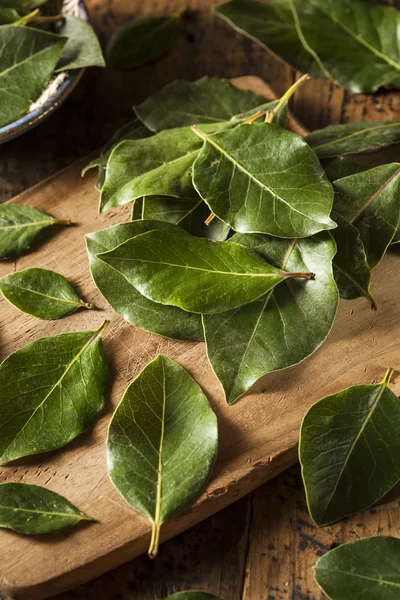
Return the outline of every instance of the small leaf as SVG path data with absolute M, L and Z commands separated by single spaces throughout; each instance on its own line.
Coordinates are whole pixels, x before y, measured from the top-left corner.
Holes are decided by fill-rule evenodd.
M 321 557 L 314 567 L 315 580 L 325 594 L 332 600 L 400 600 L 400 577 L 399 573 L 400 553 L 400 539 L 386 536 L 376 536 L 362 539 L 358 539 L 335 548 Z
M 35 340 L 7 357 L 0 366 L 0 462 L 5 463 L 21 457 L 53 450 L 66 445 L 82 432 L 92 426 L 97 420 L 104 406 L 109 379 L 107 362 L 100 335 L 105 323 L 98 330 L 66 334 Z
M 198 313 L 223 312 L 250 302 L 263 295 L 287 278 L 296 277 L 309 279 L 313 277 L 312 273 L 289 273 L 271 266 L 256 253 L 240 245 L 227 242 L 215 242 L 181 233 L 181 229 L 177 226 L 175 231 L 151 231 L 135 237 L 99 257 L 121 273 L 146 297 L 156 302 L 180 307 L 187 311 Z
M 69 15 L 65 15 L 60 26 L 57 29 L 57 33 L 68 38 L 64 47 L 56 70 L 61 71 L 85 68 L 91 66 L 105 67 L 105 63 L 100 45 L 96 35 L 91 25 L 82 19 Z
M 299 363 L 316 350 L 323 342 L 332 327 L 338 302 L 338 295 L 332 272 L 332 259 L 337 249 L 328 231 L 312 237 L 298 240 L 285 240 L 263 235 L 235 234 L 230 240 L 260 253 L 263 258 L 275 266 L 290 271 L 309 270 L 315 273 L 315 281 L 289 279 L 256 301 L 231 311 L 220 314 L 202 316 L 208 359 L 224 390 L 226 400 L 230 405 L 243 394 L 263 375 Z
M 101 259 L 96 255 L 109 251 L 137 235 L 153 229 L 176 230 L 171 224 L 154 221 L 135 221 L 130 223 L 119 224 L 85 236 L 90 263 L 91 274 L 98 289 L 115 311 L 122 315 L 127 322 L 146 331 L 148 331 L 172 338 L 194 341 L 203 341 L 203 335 L 200 315 L 189 314 L 178 308 L 155 303 L 141 295 L 136 289 L 122 274 Z
M 252 92 L 238 89 L 227 80 L 208 77 L 204 77 L 195 82 L 175 81 L 168 85 L 159 92 L 152 95 L 141 104 L 135 107 L 135 111 L 140 120 L 152 131 L 158 132 L 162 130 L 188 126 L 199 123 L 218 123 L 222 121 L 228 121 L 241 113 L 240 118 L 248 116 L 258 110 L 259 105 L 265 105 L 265 98 Z M 268 107 L 277 103 L 268 103 Z
M 193 166 L 193 182 L 196 189 L 217 216 L 240 233 L 265 233 L 280 237 L 306 237 L 323 230 L 336 227 L 329 217 L 333 199 L 333 190 L 323 171 L 317 158 L 301 137 L 285 130 L 278 125 L 265 123 L 240 124 L 233 129 L 209 135 L 199 128 L 192 128 L 205 142 Z
M 40 486 L 22 483 L 7 482 L 0 484 L 0 527 L 11 529 L 19 533 L 32 535 L 49 533 L 59 531 L 75 525 L 82 520 L 90 520 L 62 496 L 52 491 Z
M 179 592 L 170 596 L 164 600 L 219 600 L 216 596 L 204 592 L 192 591 L 182 591 L 184 592 Z
M 210 476 L 216 459 L 218 448 L 217 420 L 206 398 L 197 384 L 183 368 L 168 358 L 160 355 L 143 370 L 127 389 L 110 423 L 107 442 L 108 475 L 122 497 L 132 506 L 151 521 L 153 531 L 149 551 L 151 558 L 157 555 L 161 525 L 192 503 L 203 490 Z
M 167 17 L 146 17 L 133 20 L 126 23 L 115 31 L 108 44 L 106 53 L 108 66 L 115 68 L 128 69 L 141 66 L 157 59 L 168 53 L 172 47 L 176 36 L 179 19 L 179 14 L 175 14 Z
M 23 114 L 40 95 L 48 83 L 52 75 L 66 41 L 65 38 L 47 32 L 16 25 L 2 25 L 0 29 L 0 51 L 1 55 L 0 76 L 0 126 L 10 123 Z
M 375 385 L 360 385 L 348 388 L 338 393 L 323 399 L 313 405 L 305 415 L 301 428 L 299 454 L 310 514 L 317 525 L 323 526 L 334 522 L 371 506 L 384 496 L 400 479 L 400 440 L 398 434 L 400 423 L 400 401 L 388 387 L 393 371 L 389 370 L 382 383 Z
M 45 230 L 54 225 L 69 225 L 70 221 L 56 219 L 41 211 L 29 206 L 13 204 L 4 204 L 0 206 L 0 259 L 3 259 L 24 254 L 30 250 L 32 245 L 39 239 Z
M 324 128 L 312 132 L 305 137 L 306 141 L 314 151 L 318 157 L 323 158 L 355 154 L 381 149 L 389 145 L 400 142 L 400 120 L 395 121 L 358 121 L 348 124 L 340 124 L 330 125 Z
M 82 301 L 76 293 L 73 287 L 65 277 L 52 271 L 38 268 L 30 268 L 9 274 L 0 278 L 0 290 L 8 301 L 23 312 L 42 319 L 57 319 L 70 314 L 81 308 L 92 308 L 88 304 Z

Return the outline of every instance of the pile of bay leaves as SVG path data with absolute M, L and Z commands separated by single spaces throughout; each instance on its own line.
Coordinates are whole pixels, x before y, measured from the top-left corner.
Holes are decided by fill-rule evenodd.
M 0 0 L 0 127 L 12 122 L 27 111 L 30 107 L 41 95 L 53 77 L 58 74 L 91 66 L 105 66 L 102 53 L 97 37 L 89 23 L 79 16 L 80 4 L 78 0 L 68 4 L 77 6 L 73 14 L 63 14 L 63 2 L 58 0 Z

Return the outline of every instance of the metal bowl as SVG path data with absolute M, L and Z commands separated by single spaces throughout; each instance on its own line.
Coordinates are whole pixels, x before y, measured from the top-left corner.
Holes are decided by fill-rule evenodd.
M 62 72 L 54 75 L 48 85 L 39 97 L 24 114 L 14 121 L 4 126 L 0 127 L 0 144 L 7 142 L 19 136 L 35 127 L 48 117 L 61 105 L 76 86 L 84 73 L 84 69 L 77 69 L 77 70 Z M 72 14 L 88 22 L 89 18 L 86 8 L 82 0 L 65 0 L 63 6 L 63 14 Z

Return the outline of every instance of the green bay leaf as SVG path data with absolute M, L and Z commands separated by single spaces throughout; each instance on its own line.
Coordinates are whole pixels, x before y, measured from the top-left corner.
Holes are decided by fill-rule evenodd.
M 7 357 L 0 366 L 0 462 L 5 463 L 21 457 L 53 450 L 66 445 L 82 432 L 92 426 L 97 420 L 104 406 L 109 380 L 108 366 L 100 335 L 104 325 L 99 330 L 64 334 L 35 340 Z
M 20 16 L 16 10 L 12 8 L 8 8 L 0 6 L 0 25 L 4 25 L 13 23 L 19 21 L 20 17 Z
M 74 526 L 82 520 L 91 520 L 59 494 L 40 486 L 16 482 L 0 483 L 0 527 L 10 529 L 19 533 L 32 535 L 50 533 L 58 531 Z
M 266 293 L 287 278 L 296 277 L 309 279 L 313 277 L 313 273 L 290 273 L 274 267 L 264 260 L 259 254 L 240 245 L 228 242 L 216 242 L 182 233 L 180 227 L 175 227 L 176 231 L 151 231 L 135 237 L 108 252 L 98 256 L 121 273 L 146 297 L 156 302 L 180 307 L 187 311 L 197 313 L 213 313 L 222 312 L 253 301 Z
M 336 250 L 335 243 L 327 231 L 305 239 L 285 240 L 263 235 L 236 234 L 230 240 L 257 251 L 275 267 L 291 271 L 312 271 L 315 275 L 315 281 L 288 279 L 263 297 L 254 302 L 222 314 L 203 315 L 203 323 L 208 359 L 224 390 L 226 400 L 230 405 L 242 395 L 263 375 L 299 363 L 316 350 L 323 342 L 332 327 L 338 303 L 338 295 L 332 272 L 332 259 Z
M 79 69 L 93 66 L 104 67 L 105 63 L 99 41 L 91 25 L 82 19 L 69 15 L 65 15 L 60 26 L 57 29 L 57 33 L 68 38 L 63 50 L 57 66 L 57 72 L 61 71 Z
M 66 42 L 65 38 L 43 31 L 29 28 L 25 26 L 11 25 L 2 25 L 0 29 L 0 51 L 1 55 L 0 76 L 0 126 L 8 124 L 23 114 L 40 95 L 50 80 L 60 56 Z
M 400 540 L 396 538 L 387 536 L 376 536 L 356 540 L 339 546 L 322 556 L 314 566 L 314 575 L 317 583 L 325 594 L 332 600 L 400 600 L 400 578 L 398 566 L 400 562 Z
M 19 256 L 29 251 L 34 243 L 38 241 L 45 230 L 55 225 L 69 225 L 70 221 L 56 219 L 41 211 L 29 206 L 14 204 L 4 204 L 0 206 L 0 259 L 10 258 L 14 256 Z
M 182 591 L 184 592 L 179 592 L 169 596 L 165 600 L 219 600 L 216 596 L 208 593 L 196 591 Z
M 193 181 L 195 188 L 217 216 L 237 231 L 243 233 L 264 233 L 286 238 L 297 237 L 306 237 L 323 230 L 331 229 L 336 226 L 329 217 L 333 200 L 333 190 L 316 156 L 301 137 L 285 130 L 278 125 L 265 123 L 241 124 L 233 129 L 209 135 L 200 128 L 192 128 L 205 142 L 193 165 Z
M 382 383 L 375 385 L 360 385 L 351 387 L 331 396 L 324 398 L 313 405 L 305 415 L 301 428 L 299 454 L 310 514 L 317 525 L 323 526 L 331 523 L 372 506 L 390 490 L 400 479 L 400 440 L 398 434 L 400 423 L 400 406 L 398 398 L 388 387 L 392 373 L 390 369 Z
M 23 312 L 42 319 L 57 319 L 73 313 L 80 308 L 91 308 L 91 306 L 80 299 L 70 282 L 60 274 L 49 270 L 38 268 L 29 268 L 21 271 L 15 272 L 0 278 L 0 291 L 9 302 Z
M 185 312 L 178 308 L 155 303 L 142 295 L 123 274 L 99 258 L 97 255 L 111 250 L 139 234 L 156 229 L 177 230 L 174 226 L 168 223 L 153 221 L 135 221 L 117 225 L 86 236 L 86 241 L 90 264 L 91 274 L 98 289 L 115 311 L 122 315 L 127 322 L 144 330 L 171 338 L 194 341 L 203 341 L 203 334 L 200 316 Z
M 204 489 L 214 465 L 218 449 L 218 433 L 216 416 L 211 409 L 208 401 L 198 385 L 184 369 L 167 357 L 161 355 L 148 364 L 127 389 L 111 420 L 107 441 L 108 474 L 119 493 L 128 503 L 151 521 L 153 532 L 148 555 L 153 557 L 157 554 L 161 525 L 192 503 Z
M 368 168 L 364 166 L 349 160 L 347 158 L 340 156 L 335 157 L 327 158 L 320 160 L 322 166 L 330 182 L 332 183 L 336 180 L 351 175 L 365 171 Z

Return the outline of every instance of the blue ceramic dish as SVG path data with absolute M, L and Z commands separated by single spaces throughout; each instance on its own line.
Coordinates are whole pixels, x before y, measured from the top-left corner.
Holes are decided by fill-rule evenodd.
M 73 90 L 83 75 L 84 69 L 79 69 L 67 72 L 60 73 L 53 77 L 48 86 L 41 96 L 42 99 L 46 93 L 46 97 L 36 108 L 37 100 L 34 105 L 35 108 L 29 110 L 14 121 L 4 126 L 0 127 L 0 144 L 7 142 L 19 136 L 35 127 L 54 112 L 64 101 Z M 88 13 L 82 1 L 79 1 L 79 15 L 83 20 L 88 21 Z

